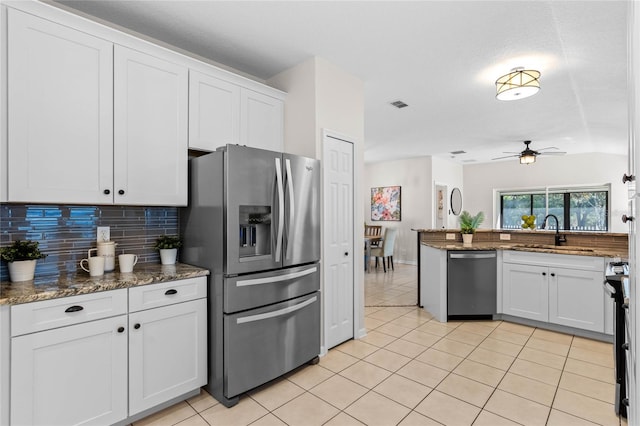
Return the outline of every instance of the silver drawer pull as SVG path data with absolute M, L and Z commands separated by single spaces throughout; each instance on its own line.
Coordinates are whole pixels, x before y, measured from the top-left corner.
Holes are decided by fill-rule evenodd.
M 244 317 L 237 319 L 237 324 L 241 324 L 263 320 L 280 316 L 299 310 L 317 301 L 317 296 L 314 297 L 298 304 L 285 308 L 275 311 Z
M 271 277 L 260 278 L 247 280 L 238 280 L 236 283 L 236 287 L 239 287 L 255 285 L 266 284 L 284 281 L 309 275 L 317 271 L 317 267 L 312 267 L 312 268 L 279 276 Z

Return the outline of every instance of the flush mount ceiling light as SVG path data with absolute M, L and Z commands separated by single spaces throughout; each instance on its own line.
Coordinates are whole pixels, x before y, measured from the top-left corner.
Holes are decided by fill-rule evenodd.
M 540 88 L 539 79 L 541 75 L 539 71 L 533 70 L 525 70 L 521 67 L 511 69 L 511 72 L 498 78 L 495 83 L 497 92 L 496 97 L 499 100 L 506 100 L 504 101 L 521 99 L 532 96 L 538 92 Z

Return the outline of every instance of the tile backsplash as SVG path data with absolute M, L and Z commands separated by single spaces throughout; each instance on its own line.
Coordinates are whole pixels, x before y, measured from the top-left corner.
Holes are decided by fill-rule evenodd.
M 138 255 L 140 263 L 159 262 L 159 253 L 152 248 L 157 237 L 164 234 L 179 235 L 179 209 L 175 207 L 102 206 L 48 205 L 20 204 L 0 204 L 0 246 L 5 246 L 18 239 L 39 241 L 40 249 L 49 256 L 37 262 L 36 275 L 56 274 L 60 271 L 75 272 L 81 259 L 86 258 L 88 249 L 96 246 L 96 231 L 98 226 L 110 226 L 111 240 L 117 242 L 116 255 L 124 253 L 133 253 Z M 9 281 L 6 262 L 0 262 L 0 281 Z

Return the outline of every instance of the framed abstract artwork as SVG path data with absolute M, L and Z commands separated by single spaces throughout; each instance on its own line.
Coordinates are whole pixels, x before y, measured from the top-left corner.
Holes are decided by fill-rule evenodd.
M 371 221 L 401 221 L 401 186 L 390 186 L 388 187 L 377 187 L 371 188 Z

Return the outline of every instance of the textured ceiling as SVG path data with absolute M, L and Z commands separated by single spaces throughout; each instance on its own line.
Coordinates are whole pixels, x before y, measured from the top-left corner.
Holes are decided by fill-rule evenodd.
M 365 161 L 375 161 L 432 155 L 461 162 L 488 161 L 506 151 L 521 151 L 523 140 L 532 140 L 532 149 L 553 146 L 569 153 L 591 152 L 626 153 L 627 125 L 626 72 L 626 38 L 627 2 L 621 1 L 307 1 L 139 1 L 67 0 L 58 2 L 265 80 L 314 56 L 320 56 L 361 79 L 365 85 Z M 495 79 L 518 66 L 541 70 L 541 92 L 530 98 L 509 102 L 495 100 Z M 400 99 L 410 106 L 399 110 L 389 103 Z M 463 150 L 468 153 L 452 156 L 449 151 Z

